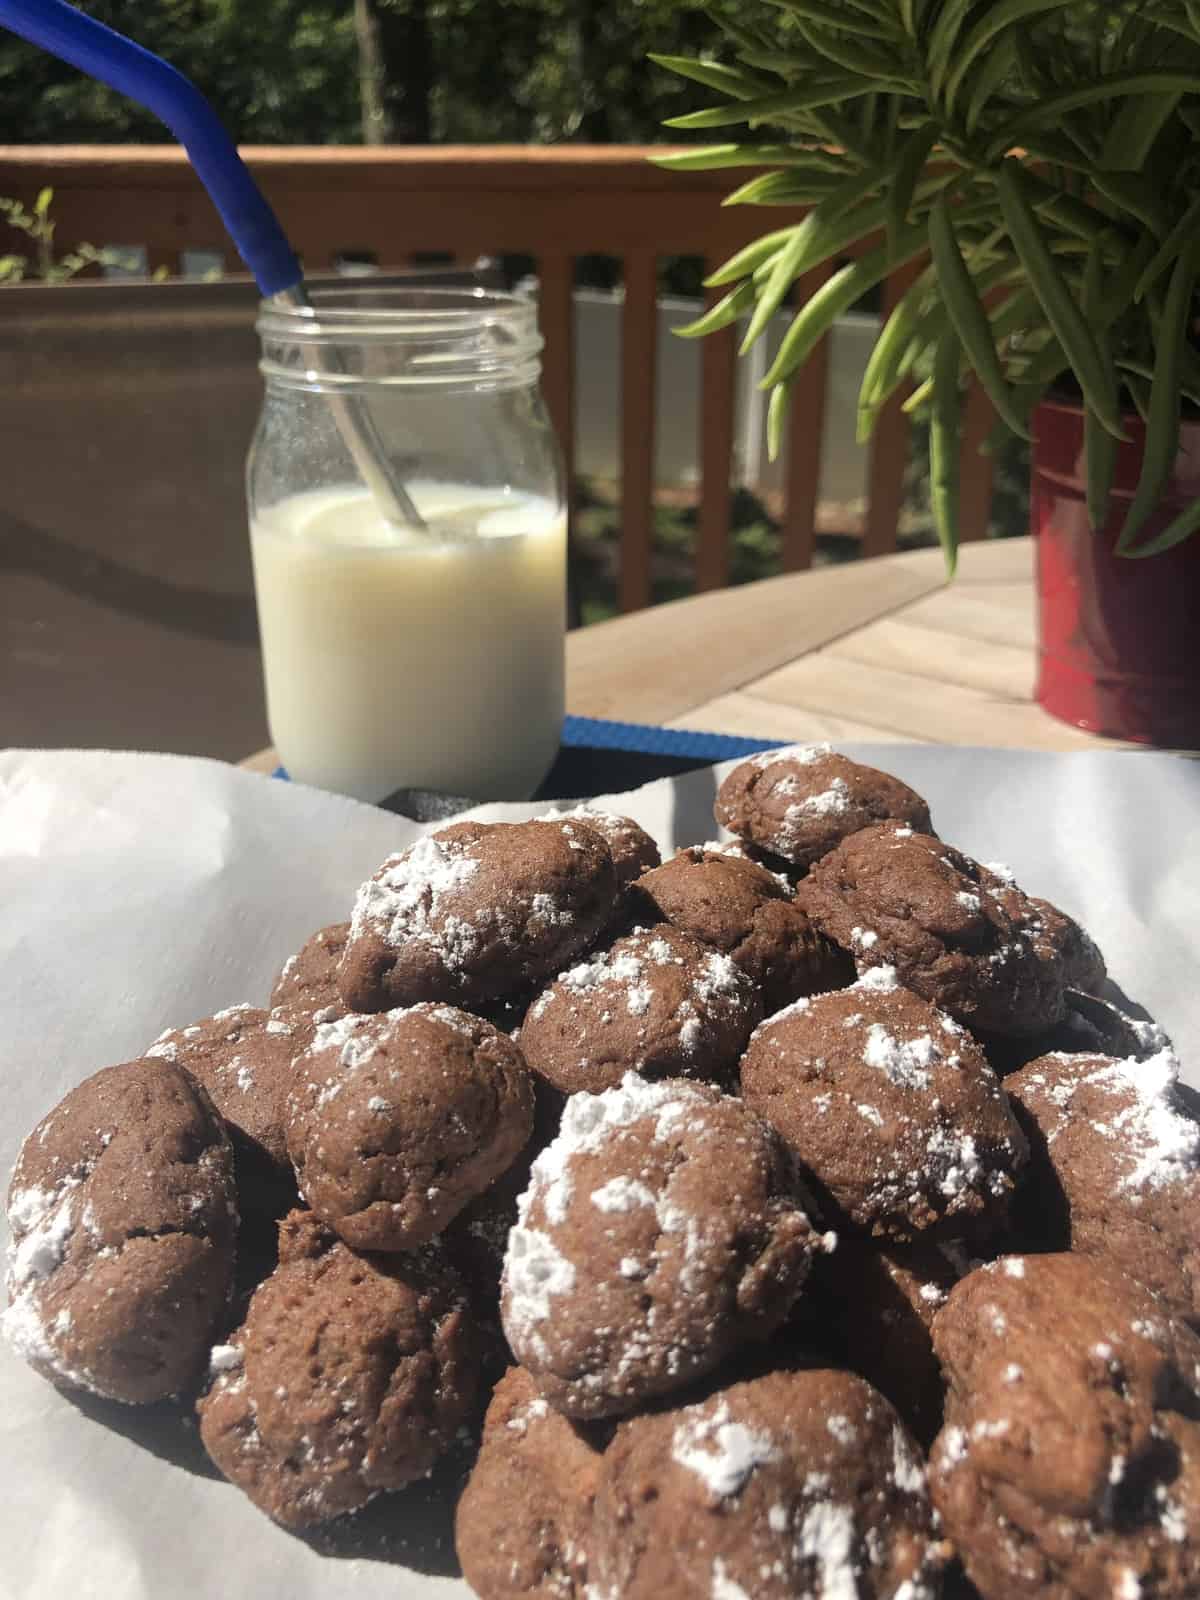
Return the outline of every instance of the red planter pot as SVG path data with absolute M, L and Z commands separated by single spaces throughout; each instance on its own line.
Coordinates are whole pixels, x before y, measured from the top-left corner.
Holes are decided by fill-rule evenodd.
M 1092 532 L 1087 518 L 1082 409 L 1068 403 L 1046 402 L 1035 412 L 1030 521 L 1036 538 L 1040 631 L 1037 698 L 1045 709 L 1062 720 L 1102 734 L 1165 746 L 1200 749 L 1200 535 L 1144 561 L 1118 556 L 1114 547 L 1138 478 L 1145 429 L 1138 417 L 1124 419 L 1131 441 L 1119 447 L 1109 523 L 1100 535 Z M 1200 423 L 1186 422 L 1174 474 L 1143 538 L 1165 527 L 1181 509 L 1200 497 Z

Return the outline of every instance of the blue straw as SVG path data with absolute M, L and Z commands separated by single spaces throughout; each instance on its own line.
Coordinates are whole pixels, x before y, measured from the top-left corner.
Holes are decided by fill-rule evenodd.
M 122 35 L 59 0 L 0 0 L 0 25 L 152 110 L 178 138 L 265 298 L 300 285 L 302 269 L 275 216 L 215 113 L 191 82 L 170 65 Z

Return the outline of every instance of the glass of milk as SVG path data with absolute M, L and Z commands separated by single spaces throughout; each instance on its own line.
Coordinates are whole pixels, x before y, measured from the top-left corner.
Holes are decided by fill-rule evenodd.
M 258 321 L 267 394 L 247 467 L 250 529 L 270 731 L 281 761 L 293 779 L 374 802 L 400 787 L 421 787 L 489 801 L 531 797 L 557 753 L 564 710 L 566 522 L 559 453 L 538 391 L 540 341 L 532 302 L 491 291 L 341 287 L 313 291 L 307 308 L 264 302 Z M 427 527 L 394 525 L 380 513 L 339 431 L 333 409 L 338 395 L 356 396 Z

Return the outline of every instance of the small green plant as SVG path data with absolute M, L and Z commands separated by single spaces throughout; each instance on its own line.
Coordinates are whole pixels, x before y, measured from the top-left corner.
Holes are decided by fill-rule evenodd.
M 56 257 L 54 244 L 56 225 L 50 213 L 54 191 L 48 187 L 40 191 L 30 211 L 18 200 L 0 197 L 0 216 L 11 229 L 26 236 L 32 247 L 32 253 L 11 253 L 0 256 L 0 283 L 19 283 L 30 277 L 46 283 L 60 283 L 68 281 L 88 266 L 133 269 L 137 259 L 129 252 L 109 247 L 101 249 L 85 242 L 60 258 Z M 159 268 L 152 276 L 154 281 L 160 281 L 168 276 L 167 268 Z
M 726 296 L 686 331 L 698 335 L 749 317 L 743 351 L 760 338 L 798 277 L 829 264 L 828 281 L 798 309 L 766 378 L 771 449 L 778 450 L 790 384 L 835 318 L 896 270 L 909 266 L 917 277 L 882 327 L 859 394 L 860 438 L 867 438 L 886 400 L 915 383 L 906 406 L 928 418 L 932 500 L 937 530 L 952 568 L 958 539 L 958 481 L 963 379 L 974 370 L 1004 426 L 1027 439 L 1032 410 L 1047 391 L 1064 385 L 1084 402 L 1089 513 L 1095 529 L 1107 523 L 1117 447 L 1133 407 L 1147 424 L 1141 476 L 1117 545 L 1126 556 L 1149 556 L 1200 530 L 1200 500 L 1159 534 L 1143 536 L 1178 456 L 1182 410 L 1200 407 L 1200 353 L 1194 336 L 1200 244 L 1200 2 L 1189 0 L 748 0 L 736 22 L 713 12 L 729 61 L 658 56 L 658 63 L 717 92 L 722 103 L 670 121 L 678 129 L 750 128 L 749 138 L 658 158 L 671 169 L 767 168 L 730 193 L 725 204 L 809 208 L 806 216 L 762 235 L 708 278 Z

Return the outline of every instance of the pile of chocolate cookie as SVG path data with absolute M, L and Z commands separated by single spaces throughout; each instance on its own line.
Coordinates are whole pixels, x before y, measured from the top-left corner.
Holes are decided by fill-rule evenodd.
M 741 764 L 720 787 L 715 818 L 734 837 L 661 858 L 653 840 L 631 820 L 588 808 L 517 824 L 453 823 L 389 859 L 359 890 L 349 922 L 321 930 L 282 969 L 265 1009 L 242 1005 L 159 1036 L 138 1060 L 101 1070 L 70 1093 L 24 1141 L 7 1199 L 12 1242 L 4 1333 L 50 1382 L 133 1404 L 196 1394 L 201 1437 L 216 1466 L 269 1516 L 294 1529 L 329 1521 L 423 1475 L 483 1419 L 481 1442 L 457 1509 L 457 1547 L 465 1576 L 482 1600 L 933 1600 L 943 1592 L 1001 1600 L 1195 1600 L 1200 1583 L 1200 1126 L 1182 1097 L 1165 1037 L 1104 999 L 1104 959 L 1073 919 L 937 837 L 926 802 L 900 781 L 820 746 L 768 752 Z

